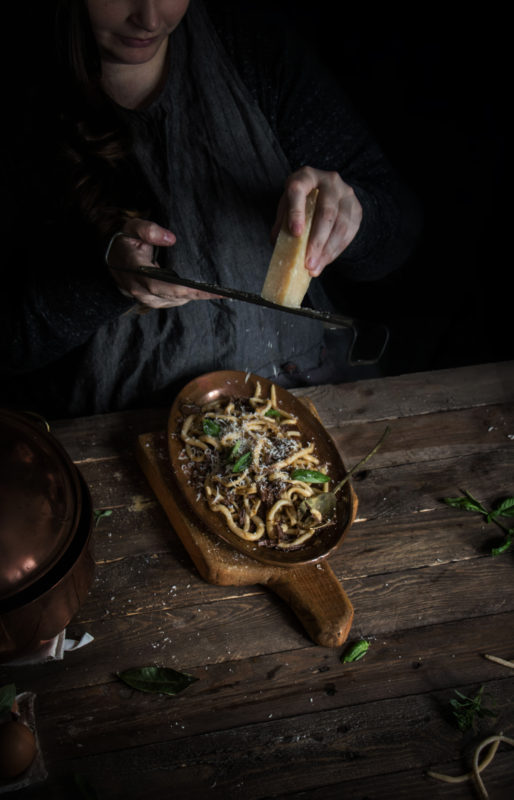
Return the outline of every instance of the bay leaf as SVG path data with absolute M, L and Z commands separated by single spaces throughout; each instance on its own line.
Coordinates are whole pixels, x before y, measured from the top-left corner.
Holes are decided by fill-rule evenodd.
M 170 695 L 175 695 L 182 691 L 199 679 L 189 674 L 180 672 L 170 668 L 151 666 L 135 668 L 125 670 L 116 674 L 120 679 L 132 688 L 143 692 Z

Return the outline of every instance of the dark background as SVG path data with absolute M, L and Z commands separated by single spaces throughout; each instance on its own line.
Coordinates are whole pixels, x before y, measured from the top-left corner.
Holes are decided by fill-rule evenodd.
M 507 79 L 507 21 L 494 5 L 461 6 L 416 3 L 397 8 L 382 3 L 380 10 L 365 2 L 353 7 L 346 3 L 282 1 L 283 11 L 331 69 L 401 175 L 419 199 L 424 213 L 424 227 L 417 249 L 406 265 L 387 279 L 351 288 L 351 313 L 387 322 L 391 332 L 391 344 L 382 368 L 389 374 L 514 359 L 514 344 L 509 277 L 511 273 L 510 220 L 506 170 L 506 118 L 512 92 Z
M 514 359 L 514 345 L 510 276 L 512 271 L 510 199 L 506 173 L 506 138 L 511 129 L 509 107 L 512 101 L 508 56 L 510 24 L 494 2 L 478 6 L 416 2 L 409 4 L 338 3 L 325 0 L 277 0 L 272 5 L 295 26 L 337 78 L 408 186 L 414 191 L 424 211 L 424 228 L 415 253 L 399 271 L 378 282 L 345 287 L 345 313 L 387 323 L 391 333 L 391 343 L 382 367 L 387 374 Z M 20 76 L 16 71 L 18 80 L 11 91 L 15 100 L 9 101 L 10 79 L 5 83 L 4 105 L 11 111 L 9 132 L 16 131 L 16 104 L 25 102 L 18 88 Z M 40 47 L 45 44 L 38 18 L 39 2 L 29 1 L 32 24 L 29 31 Z M 12 60 L 7 57 L 4 74 L 12 70 Z

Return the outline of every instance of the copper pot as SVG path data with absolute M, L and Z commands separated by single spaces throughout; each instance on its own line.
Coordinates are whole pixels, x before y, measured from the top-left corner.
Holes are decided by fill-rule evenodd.
M 93 513 L 89 491 L 80 473 L 64 449 L 51 434 L 40 425 L 24 415 L 0 409 L 0 662 L 5 662 L 37 650 L 63 630 L 77 612 L 87 595 L 93 578 L 94 564 L 90 546 Z

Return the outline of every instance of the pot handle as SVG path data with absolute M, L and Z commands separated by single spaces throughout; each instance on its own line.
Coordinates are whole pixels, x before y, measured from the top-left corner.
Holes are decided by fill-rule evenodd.
M 347 639 L 353 620 L 354 611 L 351 601 L 328 563 L 321 561 L 316 563 L 302 566 L 296 569 L 285 569 L 282 576 L 270 578 L 265 585 L 284 600 L 297 616 L 310 636 L 317 644 L 328 647 L 336 647 L 342 645 Z
M 41 414 L 31 411 L 25 410 L 21 412 L 24 416 L 31 417 L 45 429 L 47 433 L 51 432 L 50 424 Z

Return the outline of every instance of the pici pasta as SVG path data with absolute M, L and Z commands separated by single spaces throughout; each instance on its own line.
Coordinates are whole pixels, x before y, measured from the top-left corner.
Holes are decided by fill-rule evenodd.
M 197 501 L 205 500 L 212 511 L 223 516 L 229 529 L 243 539 L 265 546 L 282 549 L 297 549 L 306 543 L 319 528 L 329 523 L 316 509 L 309 506 L 308 499 L 329 490 L 330 478 L 327 472 L 329 465 L 320 463 L 313 442 L 303 442 L 296 417 L 278 407 L 275 388 L 271 385 L 269 396 L 264 398 L 258 380 L 252 397 L 232 399 L 220 398 L 204 406 L 185 408 L 179 435 L 184 445 L 181 454 L 182 468 L 192 486 L 198 489 Z

